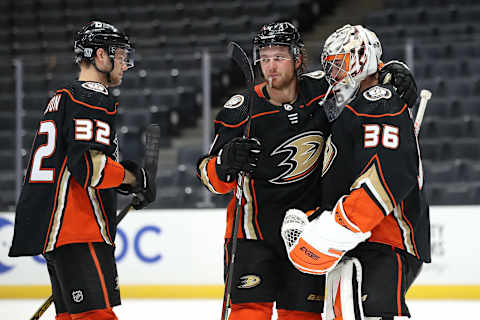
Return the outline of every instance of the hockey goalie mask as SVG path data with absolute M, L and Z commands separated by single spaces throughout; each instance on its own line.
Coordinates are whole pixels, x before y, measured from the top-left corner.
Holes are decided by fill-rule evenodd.
M 299 32 L 293 24 L 289 22 L 275 22 L 263 26 L 253 40 L 253 56 L 254 66 L 260 62 L 260 49 L 265 47 L 274 46 L 286 46 L 290 48 L 291 54 L 295 61 L 297 60 L 301 53 L 301 48 L 304 48 L 304 43 Z
M 336 107 L 341 109 L 354 98 L 360 86 L 360 83 L 368 76 L 377 72 L 382 50 L 380 42 L 375 34 L 371 31 L 359 25 L 354 26 L 346 25 L 328 37 L 325 43 L 321 58 L 323 68 L 326 74 L 326 79 L 330 86 L 328 93 L 333 92 Z
M 75 62 L 79 63 L 84 59 L 90 61 L 94 59 L 97 49 L 103 48 L 107 51 L 109 56 L 112 61 L 112 67 L 114 58 L 121 58 L 127 67 L 127 68 L 131 68 L 134 66 L 135 50 L 127 35 L 119 31 L 117 28 L 110 24 L 99 21 L 92 21 L 82 28 L 82 30 L 77 33 L 74 42 L 74 51 L 76 55 Z

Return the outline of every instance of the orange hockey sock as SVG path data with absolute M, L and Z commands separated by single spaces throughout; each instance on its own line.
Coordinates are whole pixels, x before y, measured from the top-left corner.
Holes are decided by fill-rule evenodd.
M 118 320 L 118 319 L 115 314 L 111 308 L 106 308 L 108 309 L 97 310 L 93 310 L 81 313 L 76 314 L 72 314 L 71 317 L 72 320 Z
M 242 303 L 238 304 L 231 304 L 231 312 L 228 320 L 270 320 L 272 316 L 273 303 Z
M 72 320 L 71 315 L 68 313 L 60 313 L 62 314 L 57 314 L 55 317 L 56 320 Z
M 283 309 L 279 309 L 277 310 L 278 316 L 278 320 L 322 320 L 322 318 L 321 313 L 308 312 L 300 311 L 287 310 Z

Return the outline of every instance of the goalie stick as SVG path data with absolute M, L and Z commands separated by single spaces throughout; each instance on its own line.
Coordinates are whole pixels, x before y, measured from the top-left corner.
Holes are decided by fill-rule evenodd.
M 158 164 L 158 157 L 160 145 L 160 126 L 155 124 L 151 124 L 146 130 L 145 136 L 146 138 L 145 145 L 145 149 L 144 166 L 146 170 L 154 180 L 157 172 Z M 50 295 L 47 299 L 38 309 L 35 313 L 29 320 L 37 320 L 43 315 L 53 302 L 53 295 Z M 141 195 L 134 195 L 130 203 L 126 206 L 117 214 L 116 219 L 116 225 L 118 225 L 123 219 L 130 210 Z
M 245 181 L 245 173 L 243 170 L 237 180 L 237 186 L 236 193 L 237 201 L 235 202 L 233 228 L 231 248 L 231 254 L 228 266 L 224 291 L 222 315 L 222 319 L 224 320 L 228 319 L 228 311 L 230 307 L 230 299 L 235 259 L 238 241 L 238 230 L 242 203 L 243 191 L 243 185 Z M 245 79 L 248 91 L 247 101 L 248 111 L 248 119 L 244 131 L 244 137 L 249 137 L 252 109 L 252 96 L 254 81 L 254 74 L 252 66 L 247 55 L 240 45 L 235 42 L 231 42 L 228 46 L 230 56 L 241 70 Z

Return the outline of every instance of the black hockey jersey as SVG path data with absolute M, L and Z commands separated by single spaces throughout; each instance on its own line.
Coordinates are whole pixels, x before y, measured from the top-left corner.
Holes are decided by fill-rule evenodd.
M 345 108 L 340 116 L 332 125 L 325 158 L 322 191 L 322 209 L 332 210 L 342 196 L 343 212 L 350 221 L 364 232 L 371 231 L 372 234 L 368 241 L 381 243 L 401 249 L 425 262 L 430 262 L 430 233 L 429 210 L 423 191 L 423 172 L 417 138 L 414 132 L 410 111 L 391 87 L 376 85 L 362 92 Z
M 278 247 L 283 243 L 280 237 L 280 229 L 285 213 L 289 208 L 310 209 L 318 205 L 319 188 L 318 184 L 321 174 L 324 147 L 328 123 L 324 113 L 318 104 L 324 96 L 328 86 L 320 71 L 300 77 L 298 81 L 298 97 L 295 103 L 278 106 L 269 103 L 266 83 L 259 84 L 254 88 L 250 135 L 260 141 L 262 149 L 254 176 L 246 178 L 244 185 L 239 237 L 256 240 L 268 240 Z M 242 137 L 248 117 L 248 107 L 243 95 L 234 95 L 215 118 L 215 137 L 209 155 L 199 160 L 198 175 L 205 186 L 214 193 L 224 194 L 236 189 L 236 180 L 230 183 L 223 182 L 217 175 L 215 167 L 216 156 L 225 143 L 236 137 Z M 227 225 L 226 238 L 231 236 L 236 198 L 234 194 L 227 208 Z
M 123 167 L 117 162 L 118 154 L 118 146 L 115 125 L 115 116 L 117 112 L 117 105 L 108 90 L 101 83 L 76 81 L 57 91 L 47 104 L 34 140 L 21 194 L 17 204 L 13 242 L 9 254 L 11 256 L 34 255 L 47 252 L 65 244 L 81 242 L 104 242 L 113 245 L 116 231 L 116 195 L 112 188 L 120 185 L 123 180 L 125 172 Z

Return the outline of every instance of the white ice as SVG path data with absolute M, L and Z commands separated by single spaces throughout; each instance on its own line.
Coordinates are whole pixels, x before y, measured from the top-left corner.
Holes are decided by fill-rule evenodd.
M 119 320 L 136 319 L 157 319 L 176 320 L 211 319 L 216 320 L 220 319 L 221 307 L 221 301 L 213 299 L 197 300 L 124 299 L 122 305 L 114 309 L 119 319 Z M 413 317 L 410 319 L 417 320 L 441 320 L 464 319 L 480 319 L 480 300 L 412 300 L 407 302 Z M 43 300 L 37 299 L 19 299 L 15 300 L 7 299 L 0 299 L 0 320 L 28 320 L 43 302 Z M 52 305 L 41 318 L 43 320 L 54 320 L 55 313 Z

